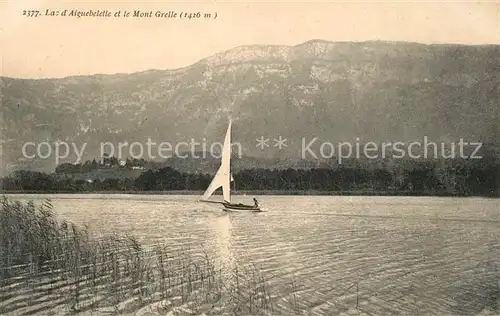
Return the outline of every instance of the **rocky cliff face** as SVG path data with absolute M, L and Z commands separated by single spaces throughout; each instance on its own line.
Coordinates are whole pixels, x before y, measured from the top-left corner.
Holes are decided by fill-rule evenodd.
M 302 139 L 310 140 L 319 136 L 319 142 L 355 141 L 357 136 L 362 142 L 423 140 L 424 135 L 435 141 L 453 141 L 459 139 L 498 143 L 499 136 L 500 46 L 425 45 L 409 43 L 369 42 L 356 43 L 344 42 L 337 43 L 315 40 L 295 46 L 251 46 L 239 47 L 214 55 L 185 68 L 174 70 L 154 70 L 130 74 L 100 75 L 34 80 L 1 78 L 0 83 L 2 106 L 1 110 L 2 172 L 28 165 L 34 168 L 51 171 L 54 167 L 54 158 L 22 160 L 22 145 L 27 142 L 75 142 L 79 148 L 86 142 L 85 158 L 97 157 L 102 142 L 141 142 L 145 149 L 148 136 L 154 142 L 176 143 L 193 139 L 200 142 L 222 141 L 229 116 L 233 119 L 233 141 L 241 143 L 245 155 L 300 159 Z M 269 137 L 271 147 L 263 150 L 255 146 L 259 136 Z M 286 149 L 272 148 L 274 138 L 280 136 L 288 140 Z M 123 155 L 128 155 L 129 147 L 123 147 Z M 74 155 L 67 157 L 74 162 Z

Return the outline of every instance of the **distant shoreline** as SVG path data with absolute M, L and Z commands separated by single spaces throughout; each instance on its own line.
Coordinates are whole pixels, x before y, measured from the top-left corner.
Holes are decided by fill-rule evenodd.
M 300 196 L 409 196 L 432 197 L 474 197 L 499 198 L 495 196 L 491 195 L 463 195 L 447 193 L 410 192 L 408 191 L 364 191 L 360 190 L 354 191 L 319 191 L 310 190 L 306 191 L 298 190 L 246 190 L 242 191 L 231 191 L 232 195 L 252 195 L 263 196 L 267 195 Z M 133 190 L 125 191 L 82 191 L 78 192 L 72 191 L 49 191 L 9 190 L 7 191 L 1 191 L 0 194 L 66 194 L 70 195 L 97 194 L 108 194 L 117 195 L 121 194 L 138 195 L 192 195 L 194 196 L 203 194 L 203 191 L 187 190 L 152 191 L 137 191 Z M 223 194 L 214 194 L 218 196 Z

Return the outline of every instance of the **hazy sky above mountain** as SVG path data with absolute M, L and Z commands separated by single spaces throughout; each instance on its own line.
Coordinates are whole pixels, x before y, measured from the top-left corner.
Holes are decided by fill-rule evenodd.
M 334 3 L 278 1 L 272 2 L 224 1 L 186 2 L 94 1 L 84 1 L 9 1 L 0 3 L 2 27 L 2 76 L 32 78 L 109 73 L 135 72 L 150 69 L 167 69 L 185 67 L 215 53 L 242 45 L 265 44 L 294 45 L 313 39 L 336 41 L 391 40 L 430 43 L 500 44 L 500 3 L 434 2 L 413 3 L 403 2 L 340 2 Z M 71 10 L 150 11 L 163 11 L 217 13 L 218 19 L 200 20 L 154 18 L 134 18 L 56 17 L 42 16 L 31 18 L 23 16 L 23 10 L 40 10 Z

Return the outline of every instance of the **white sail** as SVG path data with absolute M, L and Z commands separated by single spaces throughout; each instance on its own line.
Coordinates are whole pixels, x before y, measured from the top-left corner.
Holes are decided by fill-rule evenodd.
M 230 193 L 230 183 L 233 179 L 230 170 L 231 143 L 231 128 L 232 122 L 230 121 L 226 134 L 225 138 L 222 152 L 221 165 L 213 179 L 208 188 L 203 195 L 203 199 L 206 200 L 214 193 L 214 191 L 221 187 L 223 191 L 223 197 L 226 202 L 231 202 Z

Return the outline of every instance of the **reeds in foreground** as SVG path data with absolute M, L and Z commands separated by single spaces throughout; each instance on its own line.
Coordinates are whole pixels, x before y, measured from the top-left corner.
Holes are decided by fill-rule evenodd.
M 50 314 L 104 311 L 118 313 L 141 312 L 165 314 L 174 311 L 177 315 L 199 313 L 223 315 L 268 315 L 273 313 L 268 283 L 255 271 L 234 271 L 232 281 L 228 282 L 221 269 L 217 269 L 215 261 L 206 253 L 198 258 L 180 253 L 170 253 L 165 245 L 149 249 L 143 247 L 133 236 L 90 237 L 87 228 L 80 229 L 73 224 L 65 221 L 59 223 L 55 217 L 49 200 L 38 206 L 31 202 L 22 203 L 2 197 L 0 204 L 0 314 Z

